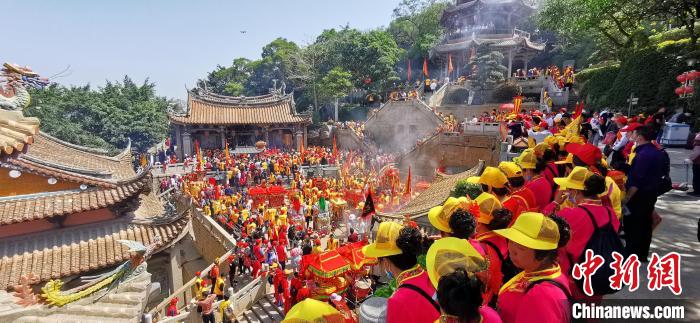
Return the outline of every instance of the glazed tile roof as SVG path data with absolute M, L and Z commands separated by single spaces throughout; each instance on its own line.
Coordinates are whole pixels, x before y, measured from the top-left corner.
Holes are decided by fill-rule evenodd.
M 168 245 L 180 237 L 189 220 L 187 214 L 180 214 L 156 223 L 142 223 L 121 219 L 51 231 L 49 235 L 45 232 L 0 240 L 0 289 L 6 289 L 18 283 L 21 275 L 33 272 L 40 278 L 41 282 L 64 277 L 81 274 L 118 265 L 129 258 L 128 249 L 116 240 L 135 240 L 147 245 L 156 241 L 156 236 L 160 237 L 160 247 Z
M 398 218 L 403 219 L 405 215 L 410 215 L 413 219 L 426 214 L 433 207 L 442 204 L 449 197 L 452 190 L 458 181 L 465 179 L 472 176 L 478 176 L 482 172 L 485 165 L 485 161 L 481 161 L 471 169 L 457 174 L 450 175 L 438 174 L 436 178 L 427 189 L 419 194 L 419 195 L 398 211 L 390 213 L 380 213 L 380 216 L 391 218 Z
M 36 118 L 32 118 L 24 117 L 21 112 L 15 111 L 4 111 L 0 110 L 0 157 L 4 154 L 9 155 L 15 152 L 24 150 L 25 146 L 34 143 L 34 137 L 39 131 L 39 120 Z
M 177 124 L 225 125 L 270 124 L 311 123 L 311 116 L 299 114 L 295 112 L 295 105 L 291 94 L 287 95 L 269 95 L 249 98 L 241 97 L 230 97 L 215 95 L 210 93 L 200 94 L 190 91 L 188 97 L 188 111 L 186 115 L 170 115 L 170 120 Z
M 0 225 L 4 225 L 28 221 L 51 218 L 57 216 L 65 215 L 109 207 L 133 197 L 142 191 L 151 182 L 146 170 L 131 181 L 112 188 L 94 188 L 83 191 L 79 190 L 15 196 L 0 198 Z

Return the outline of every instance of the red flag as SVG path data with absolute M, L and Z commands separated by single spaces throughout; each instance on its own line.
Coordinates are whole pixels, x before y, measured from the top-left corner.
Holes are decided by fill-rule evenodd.
M 424 60 L 423 69 L 423 73 L 426 78 L 429 78 L 428 64 L 427 57 L 425 57 Z
M 411 193 L 411 180 L 412 182 L 411 173 L 411 167 L 409 166 L 408 170 L 408 174 L 406 184 L 404 191 L 404 196 L 408 195 L 409 197 Z
M 337 161 L 338 156 L 338 152 L 336 142 L 336 138 L 337 137 L 333 136 L 333 149 L 332 153 L 335 161 L 336 160 Z
M 448 54 L 448 74 L 450 74 L 454 71 L 452 61 L 451 54 Z
M 366 218 L 375 215 L 374 201 L 373 203 L 371 188 L 368 192 L 364 206 L 361 215 L 362 218 Z
M 582 114 L 584 106 L 584 103 L 582 102 L 578 103 L 577 103 L 575 112 L 574 113 L 572 117 L 572 119 L 575 119 Z
M 513 104 L 514 105 L 512 113 L 517 114 L 518 114 L 522 103 L 523 97 L 524 96 L 518 95 L 514 97 Z
M 407 74 L 407 79 L 410 83 L 412 77 L 412 73 L 411 64 L 410 58 L 408 61 Z

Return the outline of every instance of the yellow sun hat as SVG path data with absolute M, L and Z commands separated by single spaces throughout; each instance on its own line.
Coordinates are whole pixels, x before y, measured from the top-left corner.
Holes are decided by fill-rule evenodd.
M 487 185 L 492 188 L 504 188 L 508 181 L 506 177 L 498 168 L 492 167 L 486 167 L 480 177 L 478 183 Z
M 379 224 L 376 238 L 374 242 L 363 247 L 362 250 L 365 256 L 375 258 L 384 257 L 394 255 L 401 254 L 402 250 L 396 245 L 396 241 L 399 236 L 400 232 L 403 227 L 401 224 L 394 222 L 383 222 Z
M 449 197 L 442 205 L 436 206 L 430 209 L 428 213 L 428 218 L 430 223 L 436 228 L 441 231 L 451 233 L 452 231 L 449 225 L 449 221 L 452 215 L 456 210 L 461 208 L 468 209 L 468 205 L 469 201 L 466 197 L 461 197 L 457 198 L 453 197 Z
M 493 218 L 493 212 L 498 209 L 502 208 L 500 201 L 493 195 L 489 193 L 481 193 L 475 200 L 479 207 L 479 214 L 477 218 L 477 222 L 485 224 L 489 224 Z
M 551 219 L 545 216 L 541 213 L 531 212 L 525 212 L 520 215 L 512 226 L 506 229 L 494 230 L 493 232 L 504 237 L 509 240 L 531 249 L 540 250 L 552 250 L 557 249 L 559 240 L 559 232 L 558 225 Z
M 326 302 L 324 302 L 311 298 L 306 298 L 293 306 L 285 316 L 283 323 L 307 323 L 326 322 L 330 322 L 330 319 L 338 319 L 339 321 L 343 321 L 342 313 Z
M 505 174 L 507 178 L 523 177 L 522 169 L 514 162 L 503 161 L 498 164 L 498 169 Z
M 560 161 L 555 161 L 555 164 L 559 165 L 564 164 L 573 164 L 573 154 L 569 153 L 565 159 Z
M 469 273 L 475 273 L 484 271 L 488 269 L 488 263 L 484 258 L 474 247 L 468 240 L 451 237 L 447 237 L 438 240 L 433 243 L 426 254 L 426 265 L 428 274 L 431 282 L 436 289 L 439 281 L 442 276 L 452 273 L 458 269 L 463 269 Z
M 513 159 L 515 163 L 523 169 L 535 169 L 536 167 L 537 159 L 535 150 L 537 146 L 536 145 L 535 149 L 525 149 L 521 154 L 521 155 Z
M 479 177 L 477 176 L 472 176 L 467 178 L 467 183 L 475 184 L 479 184 Z
M 585 180 L 589 178 L 593 173 L 585 167 L 579 166 L 575 166 L 567 177 L 562 177 L 554 178 L 555 183 L 559 185 L 560 190 L 571 189 L 580 190 L 584 190 L 584 184 Z
M 548 149 L 551 149 L 551 147 L 546 141 L 547 141 L 545 138 L 545 141 L 540 143 L 536 144 L 534 148 L 533 149 L 535 156 L 543 156 L 544 152 Z M 551 138 L 554 136 L 550 136 L 546 138 Z

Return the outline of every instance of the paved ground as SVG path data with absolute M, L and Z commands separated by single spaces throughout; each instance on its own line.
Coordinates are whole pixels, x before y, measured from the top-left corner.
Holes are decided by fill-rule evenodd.
M 692 165 L 685 163 L 684 160 L 688 158 L 692 151 L 687 149 L 679 148 L 667 148 L 666 150 L 668 153 L 671 160 L 671 177 L 673 181 L 679 183 L 683 182 L 690 183 L 692 182 Z
M 609 297 L 616 299 L 676 299 L 681 298 L 688 299 L 693 305 L 691 309 L 686 308 L 686 315 L 691 314 L 700 321 L 700 243 L 697 238 L 698 222 L 700 215 L 700 199 L 689 196 L 682 192 L 673 191 L 663 195 L 656 205 L 657 209 L 663 220 L 654 233 L 651 251 L 657 253 L 661 256 L 671 252 L 678 252 L 681 256 L 681 285 L 683 289 L 681 295 L 675 296 L 666 288 L 660 291 L 651 291 L 645 286 L 648 282 L 646 264 L 640 265 L 640 288 L 634 292 L 623 290 Z

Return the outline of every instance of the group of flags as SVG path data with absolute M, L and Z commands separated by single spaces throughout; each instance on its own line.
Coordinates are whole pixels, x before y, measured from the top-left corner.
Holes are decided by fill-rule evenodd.
M 368 191 L 361 215 L 362 218 L 367 218 L 372 216 L 376 214 L 374 203 L 372 195 L 372 189 L 369 187 Z M 411 185 L 412 181 L 411 174 L 411 170 L 410 165 L 408 169 L 408 174 L 405 187 L 404 186 L 403 197 L 410 197 L 412 190 Z M 393 191 L 393 183 L 392 185 L 392 193 Z
M 428 61 L 427 57 L 424 57 L 423 65 L 423 69 L 422 70 L 423 74 L 426 78 L 430 78 L 430 75 L 428 67 Z M 407 80 L 410 81 L 412 80 L 412 74 L 411 59 L 407 60 Z M 451 74 L 454 70 L 452 62 L 452 56 L 450 53 L 448 56 L 448 74 Z

